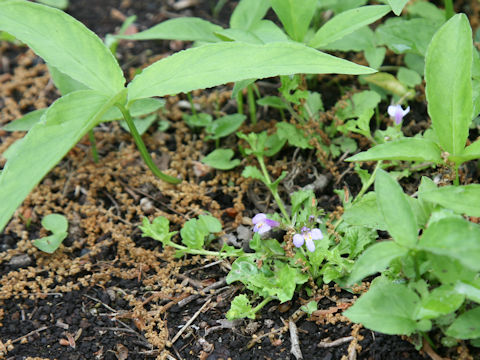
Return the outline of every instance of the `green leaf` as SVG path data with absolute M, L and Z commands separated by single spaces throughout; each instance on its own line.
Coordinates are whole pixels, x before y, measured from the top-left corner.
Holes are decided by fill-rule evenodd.
M 478 281 L 478 279 L 470 281 L 458 281 L 455 285 L 455 291 L 459 294 L 465 295 L 466 298 L 470 300 L 477 302 L 475 303 L 480 303 L 480 285 Z
M 471 216 L 480 217 L 480 184 L 470 184 L 463 186 L 446 186 L 428 191 L 422 192 L 422 195 L 425 200 L 438 204 L 446 208 L 451 209 L 459 213 Z
M 249 178 L 251 178 L 259 180 L 263 182 L 265 182 L 265 178 L 258 168 L 257 168 L 253 166 L 246 166 L 242 173 L 242 177 Z
M 378 72 L 378 73 L 363 77 L 363 78 L 367 83 L 375 85 L 388 92 L 400 97 L 404 97 L 407 99 L 411 99 L 415 96 L 415 91 L 407 87 L 401 82 L 391 74 L 383 72 Z
M 442 161 L 440 149 L 433 141 L 421 138 L 405 138 L 395 141 L 389 142 L 375 146 L 367 151 L 355 155 L 346 159 L 346 161 L 359 161 L 394 160 L 417 161 L 428 161 L 436 163 L 441 163 Z
M 97 36 L 78 21 L 60 10 L 46 6 L 26 1 L 7 0 L 0 2 L 0 29 L 8 32 L 27 44 L 49 64 L 55 67 L 60 71 L 92 89 L 108 95 L 114 95 L 124 87 L 125 80 L 122 71 L 112 53 L 108 50 Z
M 449 159 L 459 164 L 463 162 L 469 161 L 475 159 L 479 159 L 480 157 L 480 140 L 479 142 L 478 140 L 473 143 L 467 147 L 465 149 L 463 153 L 457 156 L 450 156 Z
M 404 285 L 383 281 L 372 284 L 368 292 L 360 297 L 355 304 L 342 313 L 352 321 L 357 323 L 361 323 L 369 329 L 391 335 L 396 334 L 400 334 L 409 335 L 416 331 L 417 327 L 415 316 L 420 299 L 413 290 Z
M 392 50 L 397 53 L 413 53 L 418 55 L 425 56 L 426 50 L 434 34 L 441 24 L 441 22 L 429 20 L 430 19 L 416 18 L 408 20 L 401 18 L 390 18 L 383 24 L 377 27 L 376 32 L 379 45 L 386 45 Z
M 199 225 L 203 226 L 206 231 L 210 233 L 218 233 L 222 230 L 222 226 L 219 220 L 216 218 L 210 215 L 200 215 L 198 221 Z
M 309 200 L 316 197 L 315 196 L 312 190 L 300 190 L 295 192 L 290 195 L 291 201 L 291 212 L 292 214 L 296 214 L 299 210 L 302 204 L 305 204 L 307 200 Z
M 33 245 L 37 247 L 38 249 L 42 251 L 50 254 L 54 252 L 61 244 L 68 235 L 67 231 L 62 233 L 56 233 L 52 235 L 45 237 L 33 240 Z
M 188 126 L 192 128 L 199 127 L 205 127 L 211 123 L 213 119 L 211 115 L 206 113 L 198 113 L 196 114 L 191 114 L 193 115 L 185 114 L 182 115 L 182 119 L 186 122 Z
M 256 79 L 281 75 L 291 75 L 297 73 L 330 73 L 363 74 L 371 73 L 376 71 L 318 51 L 298 43 L 282 43 L 278 42 L 260 45 L 236 42 L 224 42 L 205 45 L 179 52 L 155 63 L 148 67 L 129 84 L 129 100 L 154 96 L 161 96 L 211 87 L 226 83 L 248 79 Z
M 263 44 L 262 40 L 254 34 L 249 31 L 240 29 L 234 29 L 230 28 L 228 29 L 224 29 L 216 31 L 215 34 L 217 37 L 223 41 L 237 41 L 255 44 Z
M 287 109 L 288 107 L 286 104 L 280 97 L 276 96 L 266 96 L 262 98 L 257 100 L 257 104 L 261 106 L 269 106 L 278 109 Z
M 252 33 L 264 43 L 277 42 L 285 42 L 289 41 L 288 36 L 273 22 L 269 20 L 262 20 L 254 25 L 250 30 Z
M 201 249 L 204 244 L 205 238 L 209 233 L 204 229 L 203 224 L 199 224 L 199 221 L 196 219 L 191 219 L 185 223 L 180 231 L 180 234 L 182 239 L 182 243 L 190 249 Z
M 43 115 L 47 111 L 46 107 L 45 109 L 39 109 L 28 113 L 22 117 L 13 121 L 2 127 L 3 130 L 10 131 L 27 131 L 31 129 L 36 123 L 38 123 Z
M 388 0 L 389 5 L 391 6 L 392 10 L 395 14 L 395 15 L 400 16 L 402 11 L 408 0 Z
M 41 121 L 33 126 L 16 149 L 10 156 L 0 177 L 0 201 L 2 208 L 0 215 L 0 230 L 2 230 L 15 210 L 29 193 L 40 181 L 89 130 L 93 128 L 107 109 L 112 105 L 109 98 L 91 90 L 82 90 L 64 96 L 51 105 L 45 114 L 46 121 Z M 111 99 L 118 101 L 116 97 Z
M 383 230 L 387 230 L 386 225 L 382 214 L 380 213 L 375 192 L 369 192 L 362 197 L 358 202 L 356 202 L 351 206 L 347 208 L 342 216 L 342 218 L 347 224 L 352 225 L 363 226 L 376 229 Z
M 401 67 L 398 72 L 397 75 L 399 81 L 400 81 L 407 86 L 412 88 L 418 85 L 422 82 L 422 78 L 421 77 L 416 71 L 408 69 L 408 68 Z
M 371 246 L 364 251 L 357 260 L 354 265 L 348 280 L 348 284 L 354 284 L 366 277 L 366 276 L 371 275 L 384 270 L 388 267 L 391 261 L 407 254 L 408 249 L 399 245 L 392 241 L 382 241 Z
M 258 24 L 265 15 L 270 7 L 270 0 L 241 0 L 236 7 L 232 14 L 230 18 L 230 27 L 234 29 L 250 30 L 254 25 Z
M 202 19 L 194 17 L 181 17 L 179 18 L 171 19 L 160 23 L 147 30 L 131 35 L 116 35 L 115 37 L 120 39 L 135 40 L 151 40 L 162 39 L 190 41 L 216 42 L 220 40 L 213 33 L 223 29 L 219 26 Z
M 463 13 L 454 16 L 437 31 L 430 44 L 426 56 L 425 76 L 426 84 L 426 95 L 428 103 L 428 112 L 432 121 L 432 125 L 439 140 L 440 146 L 446 151 L 453 155 L 462 154 L 468 134 L 468 130 L 472 117 L 473 106 L 472 101 L 472 70 L 472 33 L 468 19 Z
M 277 129 L 277 133 L 279 138 L 287 140 L 291 146 L 294 146 L 303 149 L 309 149 L 314 148 L 309 143 L 309 139 L 305 136 L 302 130 L 298 129 L 295 125 L 285 122 L 281 122 L 276 124 Z
M 434 254 L 447 256 L 457 260 L 465 266 L 475 271 L 480 271 L 480 263 L 478 260 L 480 257 L 480 227 L 461 218 L 453 218 L 444 218 L 431 224 L 427 228 L 423 234 L 418 244 L 419 248 Z
M 67 231 L 68 227 L 68 222 L 65 216 L 60 214 L 49 214 L 42 219 L 42 226 L 53 233 L 63 233 Z
M 413 211 L 404 195 L 403 191 L 399 184 L 385 171 L 379 169 L 376 176 L 375 185 L 375 191 L 377 195 L 377 203 L 387 225 L 387 230 L 396 242 L 400 245 L 411 247 L 417 243 L 418 229 Z
M 276 295 L 278 299 L 281 303 L 288 301 L 292 299 L 297 285 L 307 282 L 309 277 L 307 273 L 302 273 L 300 269 L 291 267 L 287 263 L 279 262 L 276 264 L 278 268 L 275 272 L 276 276 Z
M 317 0 L 304 0 L 300 1 L 294 0 L 271 0 L 271 6 L 281 21 L 288 35 L 295 41 L 302 42 L 304 38 L 315 12 L 317 4 Z
M 371 5 L 348 10 L 337 15 L 330 20 L 318 30 L 308 45 L 317 48 L 321 48 L 333 42 L 338 40 L 364 26 L 374 22 L 390 12 L 390 7 L 386 5 Z
M 165 104 L 165 100 L 161 99 L 151 98 L 146 98 L 137 100 L 129 104 L 129 110 L 132 117 L 138 117 L 146 115 L 156 111 L 163 107 Z M 102 122 L 112 121 L 119 120 L 123 119 L 123 115 L 117 107 L 111 107 L 105 114 L 102 118 Z
M 69 4 L 69 0 L 36 0 L 37 2 L 53 7 L 63 10 L 65 10 L 68 8 Z
M 206 139 L 219 139 L 229 135 L 236 131 L 242 124 L 245 120 L 246 116 L 242 114 L 233 114 L 231 115 L 227 115 L 217 119 L 212 122 L 206 126 L 206 132 L 210 134 Z
M 444 256 L 431 253 L 428 253 L 427 256 L 429 266 L 432 273 L 442 284 L 456 284 L 462 282 L 469 283 L 473 281 L 477 277 L 477 273 L 469 268 L 465 267 L 462 263 L 455 259 L 447 256 Z M 462 293 L 461 290 L 457 292 Z
M 274 134 L 268 136 L 264 144 L 266 149 L 269 149 L 265 151 L 264 152 L 264 156 L 270 157 L 274 155 L 280 151 L 286 143 L 287 139 L 280 137 L 276 131 Z
M 433 20 L 440 22 L 445 22 L 445 10 L 439 8 L 434 4 L 427 1 L 417 1 L 409 5 L 407 10 L 410 15 L 417 16 Z
M 231 149 L 216 149 L 201 160 L 201 162 L 212 167 L 216 169 L 225 170 L 229 170 L 239 165 L 241 161 L 238 159 L 231 159 L 234 155 L 234 151 Z
M 476 306 L 474 309 L 467 311 L 459 316 L 451 325 L 446 331 L 446 335 L 459 339 L 472 339 L 480 337 L 480 307 Z
M 139 227 L 142 232 L 142 237 L 150 237 L 155 240 L 162 242 L 165 246 L 170 241 L 172 236 L 178 232 L 169 232 L 169 220 L 162 216 L 157 217 L 150 223 L 147 217 L 144 217 L 142 221 L 142 226 Z
M 48 67 L 52 80 L 59 91 L 63 96 L 71 92 L 79 90 L 85 90 L 89 88 L 82 83 L 65 74 L 60 71 L 55 67 L 50 64 Z
M 454 312 L 462 305 L 465 299 L 464 295 L 460 294 L 455 290 L 453 285 L 442 285 L 431 292 L 424 298 L 422 298 L 421 305 L 418 311 L 417 316 L 418 319 L 431 319 Z
M 229 320 L 241 319 L 247 317 L 251 319 L 255 319 L 255 314 L 249 300 L 246 295 L 242 294 L 237 296 L 232 300 L 230 309 L 226 314 L 226 318 Z

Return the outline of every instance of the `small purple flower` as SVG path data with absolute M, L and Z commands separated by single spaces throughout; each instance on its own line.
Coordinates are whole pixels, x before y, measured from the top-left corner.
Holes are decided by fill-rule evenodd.
M 303 227 L 300 234 L 296 233 L 293 237 L 293 242 L 294 246 L 298 248 L 302 246 L 305 242 L 307 248 L 310 252 L 314 252 L 315 250 L 315 245 L 313 241 L 314 240 L 318 240 L 323 239 L 323 235 L 320 229 L 316 228 L 312 229 L 306 228 L 308 227 Z
M 279 226 L 278 222 L 267 218 L 265 214 L 261 213 L 259 213 L 252 218 L 252 223 L 254 224 L 254 228 L 253 230 L 254 232 L 258 232 L 259 234 L 263 234 L 269 231 L 271 228 Z
M 404 116 L 409 113 L 410 109 L 409 105 L 405 110 L 403 110 L 401 105 L 397 104 L 398 105 L 390 105 L 388 108 L 388 113 L 393 120 L 394 118 L 395 124 L 399 125 L 402 121 Z

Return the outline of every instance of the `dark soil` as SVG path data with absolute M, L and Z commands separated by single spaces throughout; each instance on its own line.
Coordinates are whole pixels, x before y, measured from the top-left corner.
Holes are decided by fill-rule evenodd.
M 272 206 L 263 195 L 267 192 L 258 184 L 240 176 L 240 170 L 225 172 L 210 170 L 199 174 L 198 162 L 209 150 L 201 135 L 193 135 L 181 120 L 184 109 L 179 106 L 181 95 L 168 98 L 167 112 L 160 116 L 172 124 L 164 134 L 152 127 L 144 138 L 158 165 L 174 176 L 179 175 L 185 180 L 176 187 L 161 182 L 152 175 L 142 162 L 130 136 L 116 124 L 99 126 L 95 132 L 101 162 L 93 163 L 87 138 L 81 141 L 43 181 L 25 201 L 0 238 L 0 358 L 15 359 L 292 359 L 289 323 L 295 323 L 304 359 L 427 359 L 407 339 L 375 333 L 349 322 L 341 313 L 353 302 L 352 296 L 331 284 L 315 290 L 314 298 L 319 301 L 319 311 L 309 317 L 297 310 L 310 299 L 305 293 L 285 304 L 270 303 L 255 320 L 227 321 L 225 315 L 234 296 L 244 290 L 237 285 L 226 286 L 225 280 L 230 264 L 227 260 L 193 257 L 174 259 L 172 249 L 164 249 L 157 241 L 142 237 L 138 228 L 143 217 L 165 216 L 170 220 L 172 230 L 178 230 L 185 221 L 207 211 L 222 220 L 224 232 L 235 236 L 251 226 L 250 218 L 259 211 Z M 216 1 L 194 1 L 195 5 L 178 10 L 174 0 L 106 0 L 88 1 L 72 0 L 68 12 L 102 37 L 118 30 L 126 16 L 137 15 L 136 27 L 141 31 L 161 21 L 178 16 L 198 16 L 225 26 L 236 2 L 228 1 L 216 19 L 211 14 Z M 46 107 L 58 97 L 43 62 L 30 51 L 10 44 L 0 44 L 0 126 L 34 109 Z M 333 191 L 346 188 L 355 195 L 362 185 L 350 166 L 321 157 L 315 150 L 301 151 L 292 162 L 292 154 L 287 150 L 268 163 L 269 170 L 278 175 L 283 170 L 300 174 L 281 190 L 285 193 L 314 181 L 314 173 L 325 178 L 326 186 L 316 192 L 319 202 L 328 211 L 336 211 L 341 203 Z M 146 42 L 121 42 L 117 56 L 126 73 L 190 45 L 173 41 L 150 41 Z M 69 236 L 53 255 L 42 253 L 32 246 L 31 240 L 46 235 L 40 224 L 42 217 L 52 212 L 63 213 L 69 219 Z M 231 107 L 230 98 L 231 85 L 203 92 L 194 92 L 195 101 L 206 111 L 212 111 L 219 105 L 227 113 Z M 0 153 L 24 134 L 0 132 Z M 469 359 L 468 351 L 464 346 L 443 355 Z M 334 105 L 340 95 L 325 89 L 327 110 Z M 254 130 L 272 129 L 274 120 L 261 120 Z M 341 81 L 353 83 L 354 77 L 343 77 Z M 329 346 L 325 344 L 337 340 L 339 345 Z M 419 102 L 418 111 L 424 111 L 424 104 Z M 318 166 L 318 160 L 324 161 L 326 168 Z

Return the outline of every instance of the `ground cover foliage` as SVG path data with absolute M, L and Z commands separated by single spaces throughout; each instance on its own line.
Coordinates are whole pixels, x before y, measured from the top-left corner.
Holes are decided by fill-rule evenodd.
M 92 20 L 88 5 L 61 3 L 65 11 L 27 1 L 5 0 L 0 3 L 2 74 L 0 151 L 3 157 L 0 178 L 1 311 L 0 352 L 7 358 L 160 358 L 243 359 L 476 358 L 480 339 L 478 259 L 480 250 L 478 163 L 479 151 L 478 131 L 480 62 L 476 46 L 478 2 L 441 3 L 394 1 L 372 4 L 363 1 L 253 1 L 116 3 L 110 0 L 92 7 L 104 16 Z M 75 18 L 94 28 L 92 33 Z

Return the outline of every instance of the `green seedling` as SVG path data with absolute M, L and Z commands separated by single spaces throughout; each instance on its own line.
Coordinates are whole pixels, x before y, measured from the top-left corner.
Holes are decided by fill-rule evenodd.
M 33 245 L 42 251 L 50 254 L 54 252 L 61 244 L 68 235 L 68 222 L 65 216 L 60 214 L 51 214 L 46 216 L 42 219 L 41 223 L 44 228 L 53 234 L 45 237 L 33 240 Z

